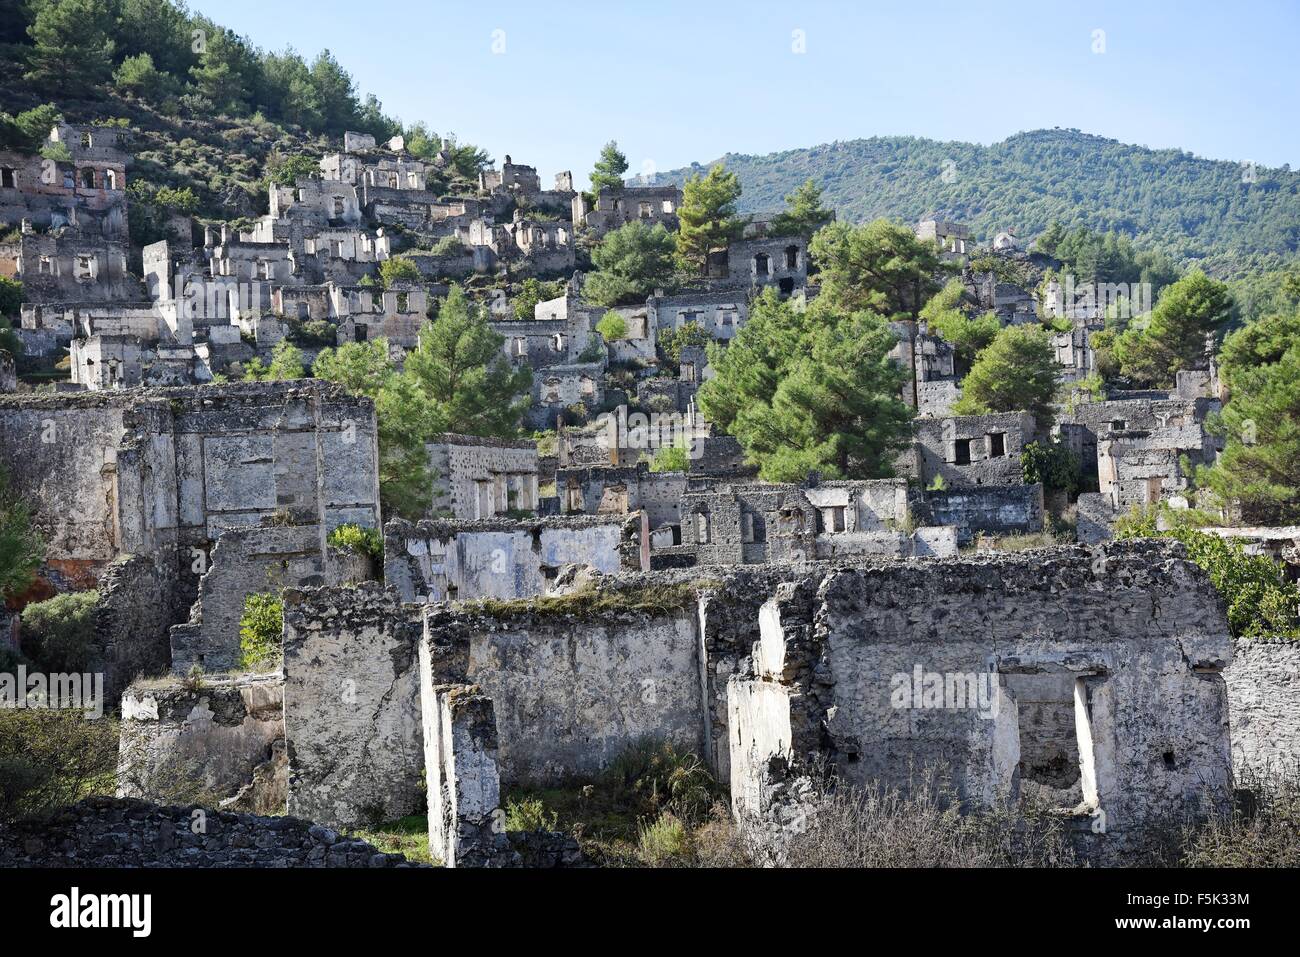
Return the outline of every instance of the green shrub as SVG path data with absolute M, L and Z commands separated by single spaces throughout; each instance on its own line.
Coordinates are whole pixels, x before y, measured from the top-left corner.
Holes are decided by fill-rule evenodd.
M 689 466 L 689 458 L 687 450 L 680 444 L 658 448 L 652 459 L 650 467 L 650 472 L 685 472 Z
M 441 257 L 459 256 L 465 252 L 465 248 L 458 238 L 454 235 L 441 238 L 430 248 L 433 255 Z
M 388 287 L 399 281 L 417 281 L 421 279 L 421 273 L 415 263 L 408 259 L 399 257 L 394 257 L 381 262 L 379 269 L 381 279 L 384 286 Z
M 1186 546 L 1190 560 L 1206 571 L 1215 587 L 1228 605 L 1228 619 L 1231 632 L 1235 637 L 1272 636 L 1300 637 L 1300 589 L 1287 581 L 1280 565 L 1266 556 L 1247 555 L 1243 544 L 1180 525 L 1164 530 L 1158 528 L 1159 508 L 1138 509 L 1115 523 L 1115 538 L 1160 537 L 1174 538 Z M 1170 517 L 1179 514 L 1168 510 Z
M 625 319 L 619 314 L 610 309 L 596 324 L 595 328 L 608 343 L 626 338 L 627 334 L 627 325 Z
M 61 594 L 44 601 L 28 604 L 21 614 L 21 625 L 24 646 L 28 654 L 45 669 L 51 672 L 71 673 L 88 671 L 91 662 L 94 637 L 95 611 L 99 598 L 97 590 Z
M 246 597 L 240 624 L 241 667 L 257 671 L 270 670 L 279 665 L 282 658 L 283 604 L 281 597 L 275 594 L 254 594 Z
M 652 866 L 663 866 L 674 863 L 684 862 L 690 857 L 690 839 L 685 825 L 671 813 L 665 812 L 650 823 L 642 825 L 639 834 L 638 849 L 643 860 Z
M 507 801 L 506 810 L 506 831 L 552 831 L 556 828 L 558 817 L 557 813 L 547 810 L 542 800 L 534 798 L 516 800 L 512 798 Z
M 368 555 L 376 561 L 383 561 L 383 539 L 378 529 L 361 526 L 355 523 L 346 523 L 335 528 L 328 536 L 327 543 L 332 547 L 348 550 L 361 554 Z
M 0 464 L 0 601 L 21 594 L 30 586 L 36 571 L 44 557 L 44 542 L 32 526 L 30 510 L 23 498 L 11 487 L 4 467 Z
M 1078 459 L 1070 450 L 1058 443 L 1042 443 L 1035 441 L 1027 444 L 1021 452 L 1021 462 L 1025 483 L 1042 483 L 1045 488 L 1063 490 L 1072 495 L 1078 490 L 1080 467 Z
M 43 814 L 72 803 L 92 793 L 113 794 L 118 751 L 118 726 L 107 718 L 91 719 L 78 711 L 0 708 L 0 824 L 27 815 Z

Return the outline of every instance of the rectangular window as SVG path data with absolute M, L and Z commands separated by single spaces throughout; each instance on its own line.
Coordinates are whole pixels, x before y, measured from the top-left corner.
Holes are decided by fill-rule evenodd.
M 958 439 L 955 443 L 955 450 L 954 463 L 958 465 L 963 465 L 971 463 L 971 439 Z
M 1005 456 L 1005 435 L 1000 433 L 993 433 L 988 436 L 989 450 L 989 458 L 997 458 Z

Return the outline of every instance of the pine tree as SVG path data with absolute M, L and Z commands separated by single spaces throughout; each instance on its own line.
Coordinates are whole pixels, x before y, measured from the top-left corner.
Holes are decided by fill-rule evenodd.
M 618 188 L 624 186 L 623 175 L 628 169 L 627 157 L 619 149 L 616 141 L 610 140 L 603 148 L 590 176 L 591 191 L 597 197 L 603 188 Z
M 812 179 L 808 179 L 792 193 L 785 197 L 787 208 L 772 219 L 771 234 L 775 236 L 799 236 L 810 237 L 819 229 L 834 220 L 835 213 L 822 205 L 822 190 Z
M 584 298 L 597 305 L 613 306 L 644 301 L 657 287 L 670 287 L 674 280 L 674 256 L 677 238 L 660 223 L 652 227 L 640 221 L 628 223 L 606 235 L 592 253 L 592 261 L 597 270 L 588 277 L 583 289 Z
M 421 328 L 416 350 L 407 358 L 404 376 L 409 377 L 428 402 L 439 431 L 498 437 L 515 437 L 530 400 L 532 374 L 528 368 L 512 369 L 502 350 L 504 338 L 491 329 L 481 307 L 470 303 L 459 286 L 453 284 L 435 320 Z
M 39 8 L 28 31 L 34 45 L 28 56 L 29 71 L 27 77 L 38 82 L 57 83 L 61 90 L 87 91 L 111 75 L 115 46 L 111 36 L 115 26 L 110 5 L 94 0 L 47 0 Z
M 829 224 L 817 233 L 810 244 L 810 254 L 819 267 L 822 284 L 822 297 L 831 299 L 844 311 L 867 309 L 880 313 L 892 321 L 914 319 L 922 307 L 940 287 L 934 278 L 946 270 L 934 244 L 918 240 L 912 230 L 883 219 L 859 226 L 838 222 Z
M 910 433 L 911 411 L 898 397 L 906 373 L 888 356 L 896 341 L 881 316 L 868 312 L 844 313 L 827 304 L 815 304 L 803 313 L 768 289 L 755 300 L 749 319 L 726 350 L 710 347 L 710 360 L 717 372 L 700 390 L 700 406 L 710 420 L 736 438 L 765 481 L 799 481 L 815 470 L 828 477 L 865 478 L 889 476 L 894 458 Z
M 745 222 L 735 213 L 742 190 L 739 178 L 719 164 L 712 167 L 706 176 L 692 175 L 683 185 L 682 200 L 678 213 L 680 225 L 677 243 L 677 261 L 681 271 L 706 274 L 709 254 L 726 248 L 728 244 L 742 235 Z
M 1145 328 L 1131 326 L 1115 339 L 1113 350 L 1122 374 L 1136 383 L 1159 387 L 1173 385 L 1177 371 L 1202 365 L 1206 352 L 1207 337 L 1221 329 L 1232 318 L 1233 304 L 1228 287 L 1196 269 L 1164 290 Z
M 1018 411 L 1026 411 L 1032 414 L 1040 431 L 1046 431 L 1053 421 L 1053 401 L 1056 393 L 1060 372 L 1047 330 L 1034 326 L 1008 326 L 999 331 L 990 345 L 979 353 L 969 373 L 962 382 L 962 396 L 953 406 L 953 413 L 959 415 L 977 415 Z

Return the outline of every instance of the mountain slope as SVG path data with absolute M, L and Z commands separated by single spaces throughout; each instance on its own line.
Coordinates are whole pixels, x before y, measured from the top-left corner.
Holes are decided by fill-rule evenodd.
M 1112 230 L 1223 275 L 1236 275 L 1248 269 L 1274 268 L 1300 251 L 1300 173 L 1286 169 L 1247 168 L 1238 162 L 1203 160 L 1181 150 L 1153 150 L 1071 130 L 1053 129 L 1018 134 L 991 146 L 908 137 L 875 137 L 757 156 L 730 153 L 718 160 L 739 175 L 745 189 L 741 204 L 746 212 L 766 212 L 781 208 L 784 195 L 810 177 L 825 189 L 825 199 L 845 220 L 862 221 L 882 216 L 913 222 L 930 216 L 970 224 L 983 240 L 1010 228 L 1025 242 L 1055 220 L 1104 232 Z M 688 174 L 707 168 L 698 165 L 661 174 L 660 179 L 680 183 Z

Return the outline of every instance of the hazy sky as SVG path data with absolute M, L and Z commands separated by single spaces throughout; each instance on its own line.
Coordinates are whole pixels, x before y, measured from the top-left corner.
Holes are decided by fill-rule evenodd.
M 1210 158 L 1300 167 L 1300 0 L 1078 2 L 990 0 L 888 2 L 728 0 L 418 2 L 334 0 L 192 0 L 190 6 L 270 49 L 292 46 L 309 59 L 327 47 L 354 76 L 360 91 L 376 93 L 389 113 L 485 147 L 499 164 L 503 155 L 538 167 L 546 183 L 557 170 L 570 169 L 583 182 L 602 143 L 617 138 L 635 173 L 711 160 L 728 151 L 759 154 L 844 139 L 899 134 L 988 143 L 1028 129 L 1063 126 L 1154 147 L 1180 147 Z

